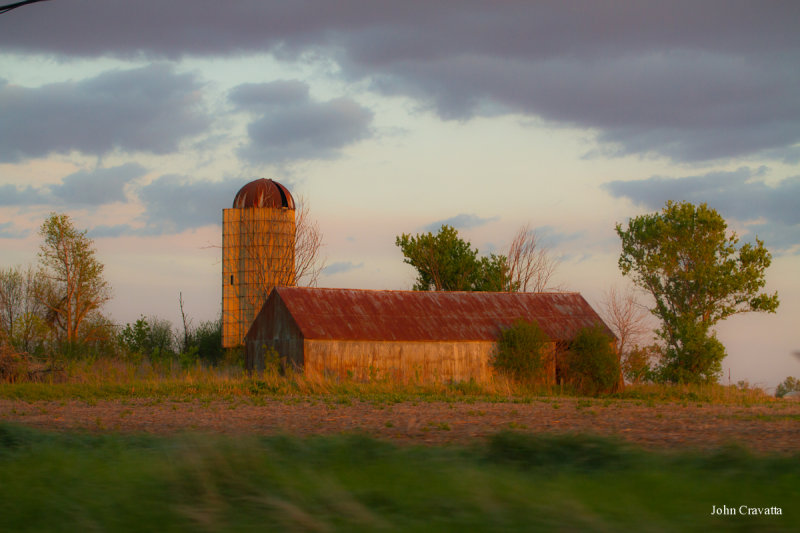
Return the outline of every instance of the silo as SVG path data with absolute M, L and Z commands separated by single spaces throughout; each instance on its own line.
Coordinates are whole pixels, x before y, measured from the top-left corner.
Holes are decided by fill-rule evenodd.
M 235 197 L 232 208 L 223 210 L 222 311 L 222 344 L 226 349 L 242 345 L 244 337 L 253 321 L 274 286 L 293 286 L 295 282 L 294 261 L 295 231 L 295 203 L 289 191 L 280 183 L 267 179 L 258 179 L 247 184 L 241 188 Z

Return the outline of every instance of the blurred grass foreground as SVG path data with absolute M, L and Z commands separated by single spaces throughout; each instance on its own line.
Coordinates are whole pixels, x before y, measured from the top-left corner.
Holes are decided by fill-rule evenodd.
M 645 451 L 615 440 L 577 435 L 529 435 L 507 432 L 470 447 L 433 447 L 399 446 L 360 435 L 321 436 L 304 439 L 292 437 L 230 437 L 193 434 L 170 436 L 52 433 L 0 422 L 0 531 L 456 531 L 707 531 L 711 530 L 800 531 L 800 457 L 754 455 L 740 448 L 724 448 L 710 453 Z M 742 508 L 781 510 L 781 514 L 740 514 Z M 736 515 L 712 515 L 712 507 L 736 509 Z

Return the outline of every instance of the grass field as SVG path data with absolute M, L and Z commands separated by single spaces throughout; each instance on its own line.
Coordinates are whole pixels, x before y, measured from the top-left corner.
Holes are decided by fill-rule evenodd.
M 735 444 L 703 452 L 683 446 L 668 450 L 639 447 L 611 437 L 531 431 L 515 421 L 526 412 L 525 404 L 535 404 L 560 421 L 606 419 L 627 406 L 662 413 L 650 418 L 656 426 L 665 426 L 672 412 L 704 412 L 704 406 L 730 406 L 730 414 L 708 416 L 710 423 L 775 425 L 792 432 L 798 416 L 758 389 L 718 386 L 637 386 L 610 397 L 589 399 L 569 398 L 568 389 L 527 387 L 501 380 L 486 384 L 464 383 L 401 385 L 384 381 L 362 382 L 306 379 L 301 375 L 280 376 L 272 373 L 249 377 L 236 369 L 141 367 L 104 360 L 72 363 L 56 381 L 0 383 L 0 399 L 9 401 L 11 412 L 25 409 L 41 418 L 76 401 L 83 406 L 120 404 L 119 419 L 127 421 L 142 402 L 162 412 L 202 410 L 207 403 L 268 409 L 298 401 L 315 414 L 360 412 L 349 402 L 366 402 L 389 421 L 400 416 L 391 406 L 428 410 L 450 405 L 475 421 L 489 417 L 469 404 L 499 405 L 497 411 L 511 417 L 508 426 L 524 428 L 444 445 L 399 444 L 360 433 L 302 436 L 244 432 L 233 435 L 196 431 L 160 435 L 138 432 L 117 433 L 97 423 L 91 432 L 38 430 L 0 419 L 0 531 L 539 531 L 800 531 L 800 454 L 753 453 Z M 416 428 L 419 436 L 457 433 L 455 424 Z M 714 508 L 727 510 L 727 514 L 711 516 Z M 385 432 L 397 432 L 387 421 Z
M 316 396 L 337 397 L 385 402 L 414 400 L 429 401 L 526 401 L 542 397 L 575 396 L 574 392 L 562 386 L 541 386 L 516 383 L 500 376 L 488 383 L 460 382 L 454 383 L 404 384 L 385 379 L 366 381 L 323 379 L 309 379 L 301 374 L 278 375 L 275 371 L 249 376 L 239 367 L 219 368 L 192 367 L 187 369 L 175 364 L 133 364 L 125 361 L 101 358 L 94 360 L 77 360 L 69 362 L 61 373 L 39 382 L 23 381 L 12 383 L 0 383 L 0 398 L 35 401 L 76 399 L 91 400 L 136 398 L 199 399 L 212 400 L 239 397 L 266 396 L 276 398 Z M 637 400 L 652 404 L 667 402 L 702 402 L 710 404 L 740 405 L 769 404 L 776 400 L 759 389 L 746 386 L 698 385 L 663 385 L 645 384 L 627 387 L 621 392 L 603 397 L 607 398 Z
M 755 456 L 735 446 L 707 454 L 645 451 L 613 440 L 576 435 L 548 436 L 499 433 L 483 444 L 465 447 L 398 446 L 359 435 L 299 439 L 290 437 L 235 438 L 194 434 L 165 437 L 48 433 L 0 423 L 0 513 L 4 530 L 13 531 L 478 531 L 718 531 L 799 531 L 800 457 Z M 782 511 L 782 515 L 738 515 L 741 507 Z M 712 507 L 736 509 L 737 515 L 711 516 Z

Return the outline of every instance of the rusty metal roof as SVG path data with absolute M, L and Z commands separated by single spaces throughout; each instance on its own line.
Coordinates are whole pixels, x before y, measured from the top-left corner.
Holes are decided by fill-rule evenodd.
M 579 329 L 599 323 L 612 335 L 611 331 L 583 297 L 577 293 L 500 293 L 478 292 L 434 292 L 276 287 L 269 298 L 279 297 L 285 304 L 306 339 L 366 340 L 383 341 L 445 341 L 496 340 L 502 328 L 508 327 L 518 318 L 536 321 L 552 340 L 570 340 Z
M 293 198 L 286 187 L 279 183 L 270 179 L 261 178 L 250 182 L 241 188 L 236 195 L 233 204 L 232 208 L 247 208 L 258 207 L 285 208 L 294 209 L 295 206 Z

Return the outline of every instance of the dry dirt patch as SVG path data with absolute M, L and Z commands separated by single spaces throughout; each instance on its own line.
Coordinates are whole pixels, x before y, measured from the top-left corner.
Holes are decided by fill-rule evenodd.
M 346 404 L 329 402 L 319 398 L 306 398 L 289 402 L 275 399 L 247 399 L 205 402 L 138 399 L 134 400 L 31 402 L 0 400 L 0 420 L 11 421 L 42 429 L 161 433 L 189 431 L 229 434 L 267 434 L 285 433 L 303 436 L 358 431 L 389 440 L 426 444 L 467 443 L 502 430 L 529 432 L 584 432 L 614 436 L 648 447 L 666 448 L 681 447 L 707 448 L 735 442 L 762 452 L 800 453 L 800 402 L 782 402 L 748 407 L 677 403 L 648 406 L 638 402 L 547 398 L 529 403 L 477 403 L 409 402 L 382 404 L 355 401 Z

